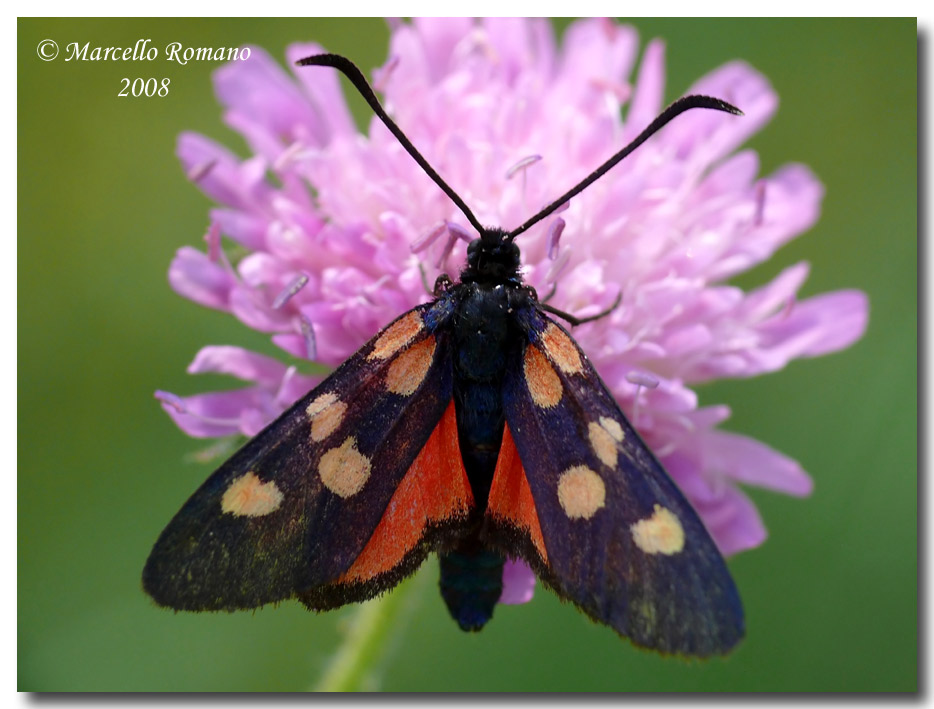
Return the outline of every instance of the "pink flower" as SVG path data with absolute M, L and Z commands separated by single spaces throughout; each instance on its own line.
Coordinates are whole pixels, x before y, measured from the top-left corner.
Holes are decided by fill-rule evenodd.
M 864 332 L 869 304 L 861 291 L 842 291 L 796 300 L 809 266 L 799 263 L 750 293 L 726 281 L 765 260 L 817 220 L 824 188 L 806 166 L 791 164 L 761 178 L 755 152 L 737 149 L 773 116 L 778 98 L 762 74 L 736 61 L 703 77 L 687 93 L 709 94 L 740 106 L 746 117 L 732 120 L 712 111 L 693 111 L 677 119 L 555 215 L 519 237 L 526 280 L 544 295 L 557 283 L 552 305 L 582 317 L 605 309 L 621 293 L 623 303 L 606 318 L 578 327 L 574 334 L 627 414 L 701 515 L 721 550 L 727 554 L 757 546 L 767 537 L 762 520 L 740 485 L 752 485 L 800 496 L 810 493 L 812 481 L 796 462 L 759 442 L 718 428 L 730 415 L 726 405 L 699 408 L 692 386 L 717 378 L 752 376 L 780 369 L 795 358 L 823 355 L 850 346 Z M 419 265 L 431 283 L 441 271 L 456 275 L 466 256 L 460 233 L 472 233 L 465 219 L 374 117 L 367 135 L 357 133 L 333 71 L 293 67 L 296 59 L 323 51 L 314 43 L 289 47 L 286 72 L 261 49 L 216 71 L 215 84 L 228 124 L 243 135 L 254 154 L 245 160 L 203 136 L 182 134 L 177 152 L 189 176 L 219 205 L 211 213 L 208 254 L 186 246 L 170 266 L 169 281 L 177 292 L 201 304 L 230 313 L 292 355 L 336 366 L 395 316 L 427 299 Z M 389 60 L 372 74 L 385 105 L 411 140 L 484 223 L 513 228 L 585 176 L 642 130 L 663 107 L 664 45 L 655 39 L 646 48 L 634 79 L 639 42 L 634 28 L 589 19 L 570 25 L 559 50 L 547 21 L 442 19 L 393 24 Z M 184 398 L 160 394 L 167 412 L 191 436 L 253 435 L 316 382 L 272 359 L 233 347 L 207 347 L 198 354 L 189 372 L 223 372 L 249 382 L 244 389 Z M 532 591 L 525 565 L 510 565 L 503 602 L 527 601 Z M 248 253 L 232 267 L 218 244 L 221 233 Z

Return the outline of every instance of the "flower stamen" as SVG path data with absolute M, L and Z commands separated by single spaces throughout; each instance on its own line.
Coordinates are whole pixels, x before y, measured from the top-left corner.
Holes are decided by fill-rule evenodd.
M 439 269 L 443 269 L 445 263 L 452 252 L 455 245 L 459 237 L 452 230 L 448 229 L 449 236 L 445 246 L 435 264 L 435 267 Z
M 639 372 L 631 372 L 626 375 L 626 380 L 638 387 L 645 387 L 648 389 L 653 389 L 657 388 L 659 384 L 659 380 L 651 374 Z
M 417 239 L 411 244 L 410 249 L 411 253 L 417 253 L 425 249 L 433 243 L 444 234 L 448 231 L 448 223 L 443 221 L 425 235 Z
M 524 176 L 526 169 L 538 161 L 542 160 L 542 156 L 535 154 L 523 158 L 508 169 L 505 175 L 506 179 L 512 179 L 518 172 L 522 171 Z
M 565 248 L 552 264 L 545 278 L 546 283 L 554 282 L 569 263 L 572 250 L 569 248 Z
M 631 372 L 626 375 L 626 380 L 636 385 L 637 389 L 634 399 L 632 425 L 638 428 L 639 412 L 642 388 L 653 389 L 657 388 L 659 384 L 659 380 L 651 374 L 640 372 Z
M 759 180 L 755 186 L 755 209 L 753 221 L 753 225 L 757 227 L 761 226 L 764 220 L 764 211 L 766 195 L 766 180 Z
M 288 386 L 297 373 L 297 368 L 293 365 L 288 367 L 282 378 L 278 389 L 274 397 L 274 401 L 283 405 L 287 406 L 291 403 L 290 399 Z
M 553 221 L 549 228 L 547 238 L 547 257 L 553 261 L 557 258 L 559 242 L 560 237 L 565 227 L 566 223 L 560 216 Z
M 307 285 L 309 278 L 306 274 L 299 274 L 288 284 L 286 288 L 277 295 L 272 304 L 272 310 L 279 310 L 292 298 Z
M 203 179 L 211 172 L 218 162 L 216 158 L 213 158 L 194 165 L 188 170 L 186 177 L 191 181 L 196 183 Z
M 445 222 L 446 229 L 449 235 L 448 240 L 440 256 L 435 265 L 437 269 L 442 269 L 453 250 L 454 246 L 458 240 L 464 241 L 468 243 L 472 240 L 471 234 L 458 225 L 450 222 Z
M 295 158 L 302 152 L 305 146 L 301 141 L 295 141 L 282 151 L 272 164 L 273 171 L 277 172 L 281 172 L 291 164 L 295 162 Z
M 462 241 L 469 244 L 474 238 L 469 231 L 455 223 L 447 222 L 447 227 L 449 231 Z
M 306 350 L 306 358 L 313 361 L 317 359 L 317 353 L 316 340 L 313 325 L 308 317 L 302 314 L 300 317 L 300 327 L 301 333 L 304 339 Z
M 387 85 L 391 75 L 399 64 L 399 58 L 397 55 L 390 58 L 386 65 L 373 71 L 373 86 L 374 90 L 381 93 L 385 91 Z
M 600 77 L 595 77 L 590 79 L 590 84 L 596 89 L 604 93 L 610 101 L 609 109 L 615 110 L 630 98 L 632 91 L 631 85 L 627 83 L 619 82 Z
M 793 294 L 787 298 L 784 306 L 781 313 L 780 318 L 785 321 L 791 314 L 796 304 L 796 296 Z
M 522 182 L 521 191 L 523 207 L 527 212 L 528 206 L 526 201 L 527 195 L 527 169 L 532 165 L 542 160 L 542 156 L 538 155 L 530 155 L 520 160 L 508 169 L 505 176 L 507 180 L 511 180 L 517 173 L 521 172 L 522 176 Z
M 159 401 L 170 406 L 178 412 L 181 413 L 185 413 L 186 409 L 180 397 L 170 392 L 159 390 L 154 391 L 154 397 Z
M 221 228 L 218 222 L 212 221 L 207 231 L 204 236 L 208 249 L 208 257 L 211 262 L 217 263 L 221 257 Z

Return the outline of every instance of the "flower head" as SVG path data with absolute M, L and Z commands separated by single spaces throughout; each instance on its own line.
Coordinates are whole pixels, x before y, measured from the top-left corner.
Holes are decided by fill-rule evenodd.
M 805 262 L 788 268 L 768 284 L 746 293 L 727 279 L 758 264 L 817 221 L 823 189 L 808 167 L 791 164 L 760 178 L 756 153 L 737 149 L 774 115 L 778 99 L 765 78 L 746 64 L 734 61 L 701 78 L 689 91 L 729 100 L 745 112 L 742 120 L 705 110 L 682 115 L 567 206 L 519 237 L 526 281 L 543 294 L 556 289 L 550 304 L 579 316 L 600 312 L 621 296 L 620 308 L 573 333 L 619 403 L 700 514 L 721 550 L 727 554 L 759 545 L 767 536 L 760 516 L 739 485 L 754 485 L 794 495 L 808 495 L 812 481 L 796 462 L 752 439 L 719 429 L 730 413 L 725 405 L 700 408 L 692 386 L 721 377 L 747 377 L 780 369 L 794 358 L 822 355 L 848 346 L 864 333 L 868 304 L 862 292 L 840 291 L 797 301 L 796 294 L 809 272 Z M 285 353 L 337 366 L 392 318 L 428 298 L 423 283 L 463 265 L 468 222 L 376 118 L 363 136 L 356 130 L 333 71 L 294 67 L 295 60 L 323 49 L 303 43 L 286 52 L 292 76 L 261 50 L 218 70 L 214 78 L 227 123 L 243 135 L 254 154 L 244 160 L 202 135 L 182 134 L 177 152 L 189 176 L 219 205 L 212 210 L 207 251 L 180 249 L 168 272 L 172 288 L 198 303 L 231 313 L 249 327 L 268 333 Z M 512 229 L 588 174 L 641 131 L 663 109 L 664 45 L 650 41 L 633 79 L 638 52 L 636 31 L 607 21 L 583 20 L 569 26 L 560 49 L 545 21 L 443 19 L 393 24 L 389 60 L 372 75 L 387 109 L 419 150 L 484 223 Z M 233 347 L 205 347 L 188 371 L 225 373 L 247 381 L 246 388 L 185 398 L 161 395 L 166 411 L 191 436 L 253 435 L 316 382 L 273 359 Z M 503 601 L 521 602 L 530 596 L 528 575 L 510 564 Z M 234 267 L 220 247 L 221 234 L 247 252 Z

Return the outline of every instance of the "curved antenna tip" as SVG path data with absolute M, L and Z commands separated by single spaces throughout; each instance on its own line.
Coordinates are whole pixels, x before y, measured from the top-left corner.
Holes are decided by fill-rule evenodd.
M 340 71 L 348 78 L 377 116 L 419 166 L 452 201 L 481 236 L 486 230 L 466 204 L 440 176 L 415 147 L 384 109 L 360 69 L 347 58 L 336 54 L 323 53 L 302 58 L 295 63 L 299 66 L 311 65 L 332 67 Z
M 695 94 L 682 97 L 674 102 L 664 113 L 671 111 L 675 114 L 694 108 L 703 108 L 717 110 L 739 116 L 745 115 L 741 109 L 721 99 L 705 95 Z
M 295 62 L 296 66 L 317 65 L 331 65 L 334 63 L 332 59 L 338 56 L 327 53 L 312 55 L 300 59 Z

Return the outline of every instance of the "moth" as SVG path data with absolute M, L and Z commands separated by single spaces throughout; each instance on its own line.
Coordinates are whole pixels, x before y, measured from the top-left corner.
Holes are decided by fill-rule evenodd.
M 630 143 L 588 177 L 512 231 L 483 226 L 386 113 L 358 68 L 343 56 L 324 54 L 301 59 L 297 64 L 331 67 L 344 73 L 413 158 L 456 205 L 477 232 L 458 282 L 440 276 L 431 302 L 416 307 L 389 324 L 315 388 L 235 453 L 193 494 L 158 538 L 143 572 L 143 587 L 159 606 L 188 611 L 248 609 L 293 598 L 318 612 L 375 597 L 415 571 L 430 551 L 440 554 L 440 593 L 461 629 L 478 631 L 490 620 L 503 588 L 505 560 L 521 559 L 559 596 L 638 645 L 664 653 L 700 657 L 727 653 L 745 634 L 739 594 L 722 557 L 701 520 L 630 423 L 560 319 L 574 326 L 607 314 L 580 319 L 549 306 L 521 279 L 517 237 L 597 180 L 678 114 L 697 107 L 741 115 L 738 108 L 718 99 L 694 95 L 677 100 Z

